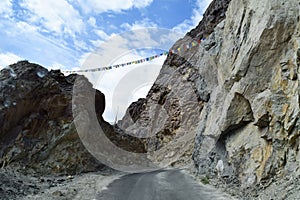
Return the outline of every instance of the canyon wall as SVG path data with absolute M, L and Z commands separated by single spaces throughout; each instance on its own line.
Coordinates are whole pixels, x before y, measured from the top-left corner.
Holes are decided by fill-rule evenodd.
M 283 177 L 289 174 L 300 174 L 300 167 L 299 136 L 300 132 L 299 109 L 299 77 L 300 55 L 300 6 L 298 0 L 262 0 L 258 1 L 242 0 L 221 1 L 215 0 L 209 7 L 199 25 L 173 45 L 172 49 L 184 48 L 186 44 L 205 38 L 198 46 L 168 56 L 156 81 L 145 99 L 141 99 L 130 106 L 125 116 L 118 124 L 124 131 L 145 137 L 144 142 L 149 152 L 149 157 L 156 162 L 178 166 L 187 164 L 191 159 L 199 174 L 210 176 L 220 176 L 229 181 L 240 183 L 244 188 L 274 177 Z

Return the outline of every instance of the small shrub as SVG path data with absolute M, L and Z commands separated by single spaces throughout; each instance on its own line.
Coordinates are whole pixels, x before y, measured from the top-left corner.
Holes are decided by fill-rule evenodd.
M 205 176 L 201 178 L 201 183 L 206 184 L 204 185 L 209 184 L 209 178 L 206 176 Z

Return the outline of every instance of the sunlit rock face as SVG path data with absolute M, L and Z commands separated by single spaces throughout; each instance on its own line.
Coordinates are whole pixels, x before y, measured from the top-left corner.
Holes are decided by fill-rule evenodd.
M 132 105 L 123 119 L 118 125 L 128 131 L 140 135 L 151 136 L 144 140 L 149 152 L 149 157 L 159 162 L 165 162 L 170 164 L 185 163 L 192 158 L 199 173 L 211 176 L 216 176 L 216 166 L 219 160 L 223 161 L 224 169 L 221 176 L 229 180 L 235 181 L 246 187 L 275 177 L 279 178 L 291 174 L 300 175 L 300 169 L 299 136 L 300 132 L 299 109 L 299 76 L 300 54 L 300 6 L 298 0 L 262 0 L 258 1 L 242 0 L 220 1 L 214 0 L 208 9 L 198 27 L 194 29 L 172 47 L 176 49 L 190 42 L 206 37 L 199 46 L 177 54 L 169 55 L 155 83 L 146 98 Z
M 74 75 L 70 75 L 66 77 L 58 70 L 49 71 L 39 65 L 30 63 L 26 61 L 22 61 L 1 70 L 0 75 L 0 159 L 1 167 L 14 166 L 46 174 L 77 174 L 82 172 L 95 171 L 103 169 L 104 165 L 91 155 L 82 143 L 77 133 L 74 123 L 74 118 L 72 110 L 72 103 L 73 89 L 75 78 L 78 82 L 86 85 L 84 93 L 93 93 L 95 105 L 95 111 L 100 124 L 108 138 L 109 138 L 117 145 L 130 151 L 143 152 L 145 147 L 137 140 L 122 136 L 109 124 L 103 120 L 102 115 L 105 108 L 105 95 L 99 91 L 95 90 L 84 76 Z
M 200 172 L 214 174 L 214 167 L 220 159 L 225 161 L 225 170 L 223 176 L 236 179 L 245 187 L 276 176 L 284 176 L 291 173 L 299 174 L 299 135 L 300 131 L 299 122 L 299 57 L 300 45 L 299 30 L 300 26 L 299 15 L 299 2 L 295 0 L 283 1 L 246 1 L 232 0 L 226 14 L 226 18 L 209 37 L 206 43 L 214 44 L 209 50 L 199 47 L 199 71 L 206 71 L 201 75 L 211 88 L 210 99 L 204 107 L 199 125 L 193 159 Z M 212 85 L 206 78 L 214 76 L 216 80 Z M 211 65 L 214 69 L 207 70 Z

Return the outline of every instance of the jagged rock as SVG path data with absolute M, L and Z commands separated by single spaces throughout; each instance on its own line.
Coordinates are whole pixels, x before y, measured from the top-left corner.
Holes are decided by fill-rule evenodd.
M 0 138 L 1 145 L 0 162 L 2 166 L 15 165 L 19 165 L 28 168 L 32 168 L 45 174 L 76 173 L 87 171 L 95 170 L 103 168 L 103 165 L 90 155 L 81 143 L 74 126 L 72 112 L 72 88 L 76 75 L 71 75 L 66 77 L 58 71 L 48 71 L 41 66 L 24 61 L 12 65 L 1 71 L 0 76 L 1 84 L 0 99 L 0 111 L 1 115 Z M 99 101 L 98 108 L 98 112 L 102 115 L 105 105 L 104 96 L 101 92 L 97 92 L 96 97 Z M 13 76 L 8 74 L 13 72 Z
M 147 144 L 154 150 L 166 148 L 153 158 L 161 162 L 163 156 L 167 160 L 167 152 L 172 149 L 182 149 L 171 155 L 175 158 L 186 155 L 182 152 L 190 152 L 193 145 L 180 145 L 170 141 L 185 140 L 188 134 L 186 142 L 191 143 L 195 137 L 193 159 L 198 172 L 212 176 L 218 175 L 215 170 L 218 160 L 222 160 L 224 167 L 222 177 L 229 181 L 237 181 L 244 187 L 254 186 L 272 178 L 279 178 L 287 175 L 291 176 L 300 174 L 300 164 L 299 149 L 300 145 L 299 106 L 300 30 L 300 6 L 298 0 L 277 0 L 271 1 L 265 0 L 259 1 L 241 0 L 221 1 L 215 0 L 209 7 L 199 25 L 172 47 L 177 48 L 191 41 L 207 36 L 200 46 L 168 57 L 153 87 L 148 94 L 142 111 L 130 125 L 122 127 L 126 130 L 131 126 L 136 132 L 140 131 L 136 123 L 154 125 L 164 130 L 151 139 L 146 140 Z M 154 116 L 165 115 L 167 112 L 167 122 L 163 121 L 158 125 Z M 196 96 L 197 101 L 193 100 L 186 104 L 183 100 Z M 126 115 L 122 121 L 126 122 L 130 116 Z M 158 99 L 163 99 L 162 104 L 158 103 Z M 174 109 L 169 109 L 170 105 L 174 105 Z M 182 116 L 183 110 L 187 114 Z M 192 122 L 186 119 L 193 118 Z M 161 105 L 157 111 L 157 105 Z M 170 121 L 176 122 L 171 125 Z
M 225 111 L 225 115 L 223 119 L 223 123 L 221 126 L 221 131 L 224 133 L 222 134 L 227 133 L 235 129 L 237 129 L 254 120 L 253 118 L 253 114 L 251 106 L 249 102 L 243 95 L 238 93 L 234 93 L 232 96 L 232 99 L 231 99 L 229 104 L 224 104 L 223 108 Z
M 191 38 L 198 37 L 204 37 L 209 35 L 213 32 L 215 27 L 223 20 L 225 19 L 228 6 L 231 0 L 219 0 L 217 1 L 213 1 L 213 2 L 208 8 L 205 12 L 203 18 L 197 27 L 189 32 L 187 35 L 193 37 Z
M 276 174 L 285 174 L 286 160 L 294 159 L 296 163 L 300 163 L 295 156 L 299 145 L 299 139 L 294 138 L 293 145 L 288 140 L 288 135 L 297 133 L 297 121 L 299 114 L 298 86 L 297 71 L 299 66 L 296 61 L 299 44 L 299 6 L 291 6 L 298 5 L 296 1 L 260 1 L 260 2 L 232 0 L 226 14 L 224 29 L 216 27 L 214 33 L 208 38 L 218 44 L 208 50 L 204 48 L 199 48 L 199 63 L 202 67 L 207 68 L 212 59 L 216 63 L 215 74 L 218 81 L 213 87 L 210 100 L 204 107 L 195 144 L 194 160 L 200 172 L 212 174 L 209 165 L 215 166 L 218 159 L 226 157 L 227 168 L 234 170 L 230 177 L 238 179 L 243 186 L 253 185 Z M 237 93 L 242 94 L 244 100 L 238 100 L 234 112 L 230 111 L 232 95 Z M 250 109 L 254 116 L 248 115 L 247 123 L 242 123 L 236 128 L 237 119 L 242 119 Z M 289 151 L 296 152 L 290 157 L 285 157 Z M 205 158 L 209 156 L 212 161 L 205 164 Z M 287 60 L 286 65 L 282 66 L 282 60 Z M 208 75 L 199 73 L 204 79 Z M 236 112 L 243 107 L 244 112 Z M 299 174 L 297 170 L 292 173 Z M 202 56 L 204 52 L 206 56 Z
M 202 77 L 196 64 L 197 60 L 189 57 L 198 49 L 193 49 L 189 52 L 183 52 L 183 55 L 169 55 L 156 81 L 148 94 L 146 99 L 142 99 L 130 106 L 124 117 L 118 124 L 127 134 L 134 135 L 145 138 L 144 142 L 148 151 L 149 158 L 155 162 L 160 163 L 164 166 L 170 164 L 185 164 L 191 160 L 193 148 L 201 111 L 205 102 L 209 101 L 211 92 L 211 85 L 216 82 L 215 74 L 209 75 L 205 74 L 206 78 Z M 184 38 L 176 43 L 173 48 L 177 48 L 182 44 L 189 41 L 196 40 L 211 33 L 216 26 L 225 18 L 225 12 L 230 1 L 226 0 L 222 1 L 214 1 L 205 13 L 202 22 Z M 208 69 L 211 73 L 213 70 Z
M 146 99 L 140 99 L 136 102 L 132 103 L 128 109 L 129 113 L 135 123 L 144 109 L 145 109 Z
M 72 103 L 73 87 L 75 79 L 80 79 L 86 84 L 89 91 L 94 92 L 95 100 L 95 108 L 99 121 L 107 136 L 115 143 L 125 149 L 144 153 L 143 146 L 138 140 L 123 136 L 117 132 L 111 125 L 104 121 L 102 117 L 105 107 L 105 99 L 104 94 L 99 91 L 95 91 L 85 77 L 77 75 L 70 75 L 66 77 L 58 70 L 50 71 L 38 65 L 30 63 L 26 61 L 22 61 L 5 68 L 0 73 L 0 164 L 2 167 L 11 166 L 20 166 L 40 172 L 44 174 L 75 174 L 83 172 L 100 170 L 105 167 L 89 153 L 83 145 L 77 133 L 73 120 Z
M 254 120 L 255 118 L 254 125 L 259 127 L 262 128 L 268 127 L 270 122 L 270 117 L 268 109 L 268 105 L 270 101 L 271 94 L 272 94 L 270 90 L 266 90 L 261 93 L 257 94 L 257 95 L 253 101 L 252 106 L 253 104 L 252 108 L 254 115 Z

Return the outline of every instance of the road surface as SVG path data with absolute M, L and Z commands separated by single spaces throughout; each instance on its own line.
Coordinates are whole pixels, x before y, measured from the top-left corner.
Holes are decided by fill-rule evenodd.
M 99 200 L 212 200 L 231 199 L 216 191 L 211 188 L 204 186 L 200 185 L 192 179 L 192 177 L 178 170 L 169 170 L 167 171 L 160 171 L 148 173 L 138 174 L 133 174 L 124 176 L 117 180 L 116 180 L 109 185 L 107 190 L 104 190 L 98 193 L 96 199 Z

